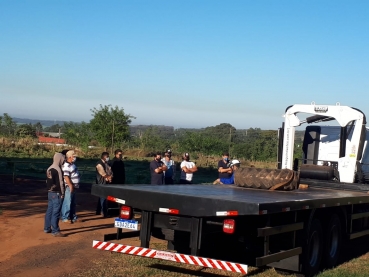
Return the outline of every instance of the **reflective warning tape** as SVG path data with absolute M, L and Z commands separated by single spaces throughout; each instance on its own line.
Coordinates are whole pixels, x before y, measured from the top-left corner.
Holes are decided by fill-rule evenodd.
M 125 204 L 125 200 L 124 200 L 110 196 L 107 196 L 107 200 L 121 204 Z
M 247 274 L 247 265 L 218 260 L 207 258 L 170 252 L 140 247 L 119 244 L 94 240 L 92 245 L 94 249 L 104 250 L 126 254 L 144 257 L 164 260 L 187 264 L 195 265 L 205 267 L 246 274 Z

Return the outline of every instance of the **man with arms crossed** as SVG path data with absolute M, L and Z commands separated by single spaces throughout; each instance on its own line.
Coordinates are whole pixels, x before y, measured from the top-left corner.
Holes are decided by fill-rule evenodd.
M 219 174 L 218 178 L 221 179 L 226 179 L 231 178 L 232 174 L 232 170 L 229 166 L 229 154 L 228 152 L 224 152 L 222 156 L 222 161 L 221 159 L 218 163 L 218 170 Z
M 163 162 L 161 160 L 161 154 L 162 153 L 158 152 L 154 155 L 154 160 L 150 162 L 151 183 L 151 184 L 156 185 L 162 185 L 164 182 L 164 176 L 163 172 L 167 170 L 167 168 Z
M 180 184 L 192 184 L 193 177 L 193 173 L 197 171 L 197 168 L 195 164 L 191 161 L 190 162 L 190 157 L 189 153 L 184 153 L 183 157 L 182 158 L 183 160 L 180 166 L 181 168 Z

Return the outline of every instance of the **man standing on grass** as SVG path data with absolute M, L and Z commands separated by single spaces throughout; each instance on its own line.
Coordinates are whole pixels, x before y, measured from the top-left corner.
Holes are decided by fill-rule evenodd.
M 51 233 L 55 237 L 65 237 L 66 235 L 62 234 L 59 227 L 60 211 L 64 196 L 65 190 L 65 186 L 63 181 L 63 177 L 61 168 L 64 162 L 64 156 L 60 153 L 55 153 L 53 160 L 53 164 L 46 170 L 47 178 L 48 200 L 48 205 L 47 210 L 45 215 L 44 230 L 45 233 Z
M 184 153 L 182 158 L 183 160 L 180 166 L 181 168 L 180 184 L 192 184 L 193 177 L 193 173 L 197 171 L 197 168 L 194 162 L 190 161 L 190 157 L 189 153 Z
M 156 185 L 162 185 L 164 182 L 164 176 L 163 172 L 167 170 L 167 168 L 163 162 L 161 160 L 161 154 L 162 153 L 158 152 L 154 155 L 154 160 L 150 162 L 151 183 L 151 184 Z
M 69 223 L 74 223 L 77 221 L 76 208 L 76 191 L 78 190 L 79 186 L 80 179 L 80 175 L 77 168 L 75 164 L 76 158 L 75 151 L 71 150 L 66 153 L 66 161 L 63 165 L 62 169 L 66 186 L 64 199 L 62 207 L 62 213 L 61 218 L 62 222 Z
M 167 169 L 164 173 L 164 184 L 174 184 L 176 170 L 176 166 L 174 161 L 171 158 L 171 150 L 169 149 L 164 155 L 165 157 L 161 160 L 165 165 L 167 168 Z

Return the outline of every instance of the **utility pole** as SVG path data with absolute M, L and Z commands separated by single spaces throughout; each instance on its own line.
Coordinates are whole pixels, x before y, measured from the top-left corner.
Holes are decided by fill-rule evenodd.
M 229 141 L 229 151 L 228 151 L 230 155 L 231 145 L 231 140 L 232 136 L 231 138 L 232 134 L 232 128 L 230 128 L 230 132 Z
M 115 128 L 114 124 L 114 120 L 113 119 L 112 130 L 112 140 L 111 153 L 113 153 L 114 143 L 114 135 L 115 130 L 114 126 Z

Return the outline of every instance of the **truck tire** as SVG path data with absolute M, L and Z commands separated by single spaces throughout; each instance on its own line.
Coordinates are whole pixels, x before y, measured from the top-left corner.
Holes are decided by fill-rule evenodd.
M 239 168 L 235 173 L 234 180 L 234 184 L 241 187 L 262 189 L 267 190 L 274 190 L 278 189 L 285 190 L 292 190 L 298 188 L 299 177 L 299 173 L 293 171 L 289 169 L 275 169 L 255 168 L 251 167 L 249 168 Z
M 339 218 L 337 214 L 333 214 L 330 218 L 329 222 L 326 226 L 324 233 L 325 242 L 324 253 L 323 255 L 326 267 L 329 268 L 336 266 L 338 262 L 339 257 L 342 244 L 342 234 L 341 223 Z
M 302 270 L 306 277 L 310 277 L 315 275 L 319 272 L 322 258 L 323 250 L 323 230 L 320 222 L 318 219 L 314 219 L 311 224 L 307 234 L 306 240 L 306 244 L 304 246 L 302 257 L 302 266 L 303 266 Z

